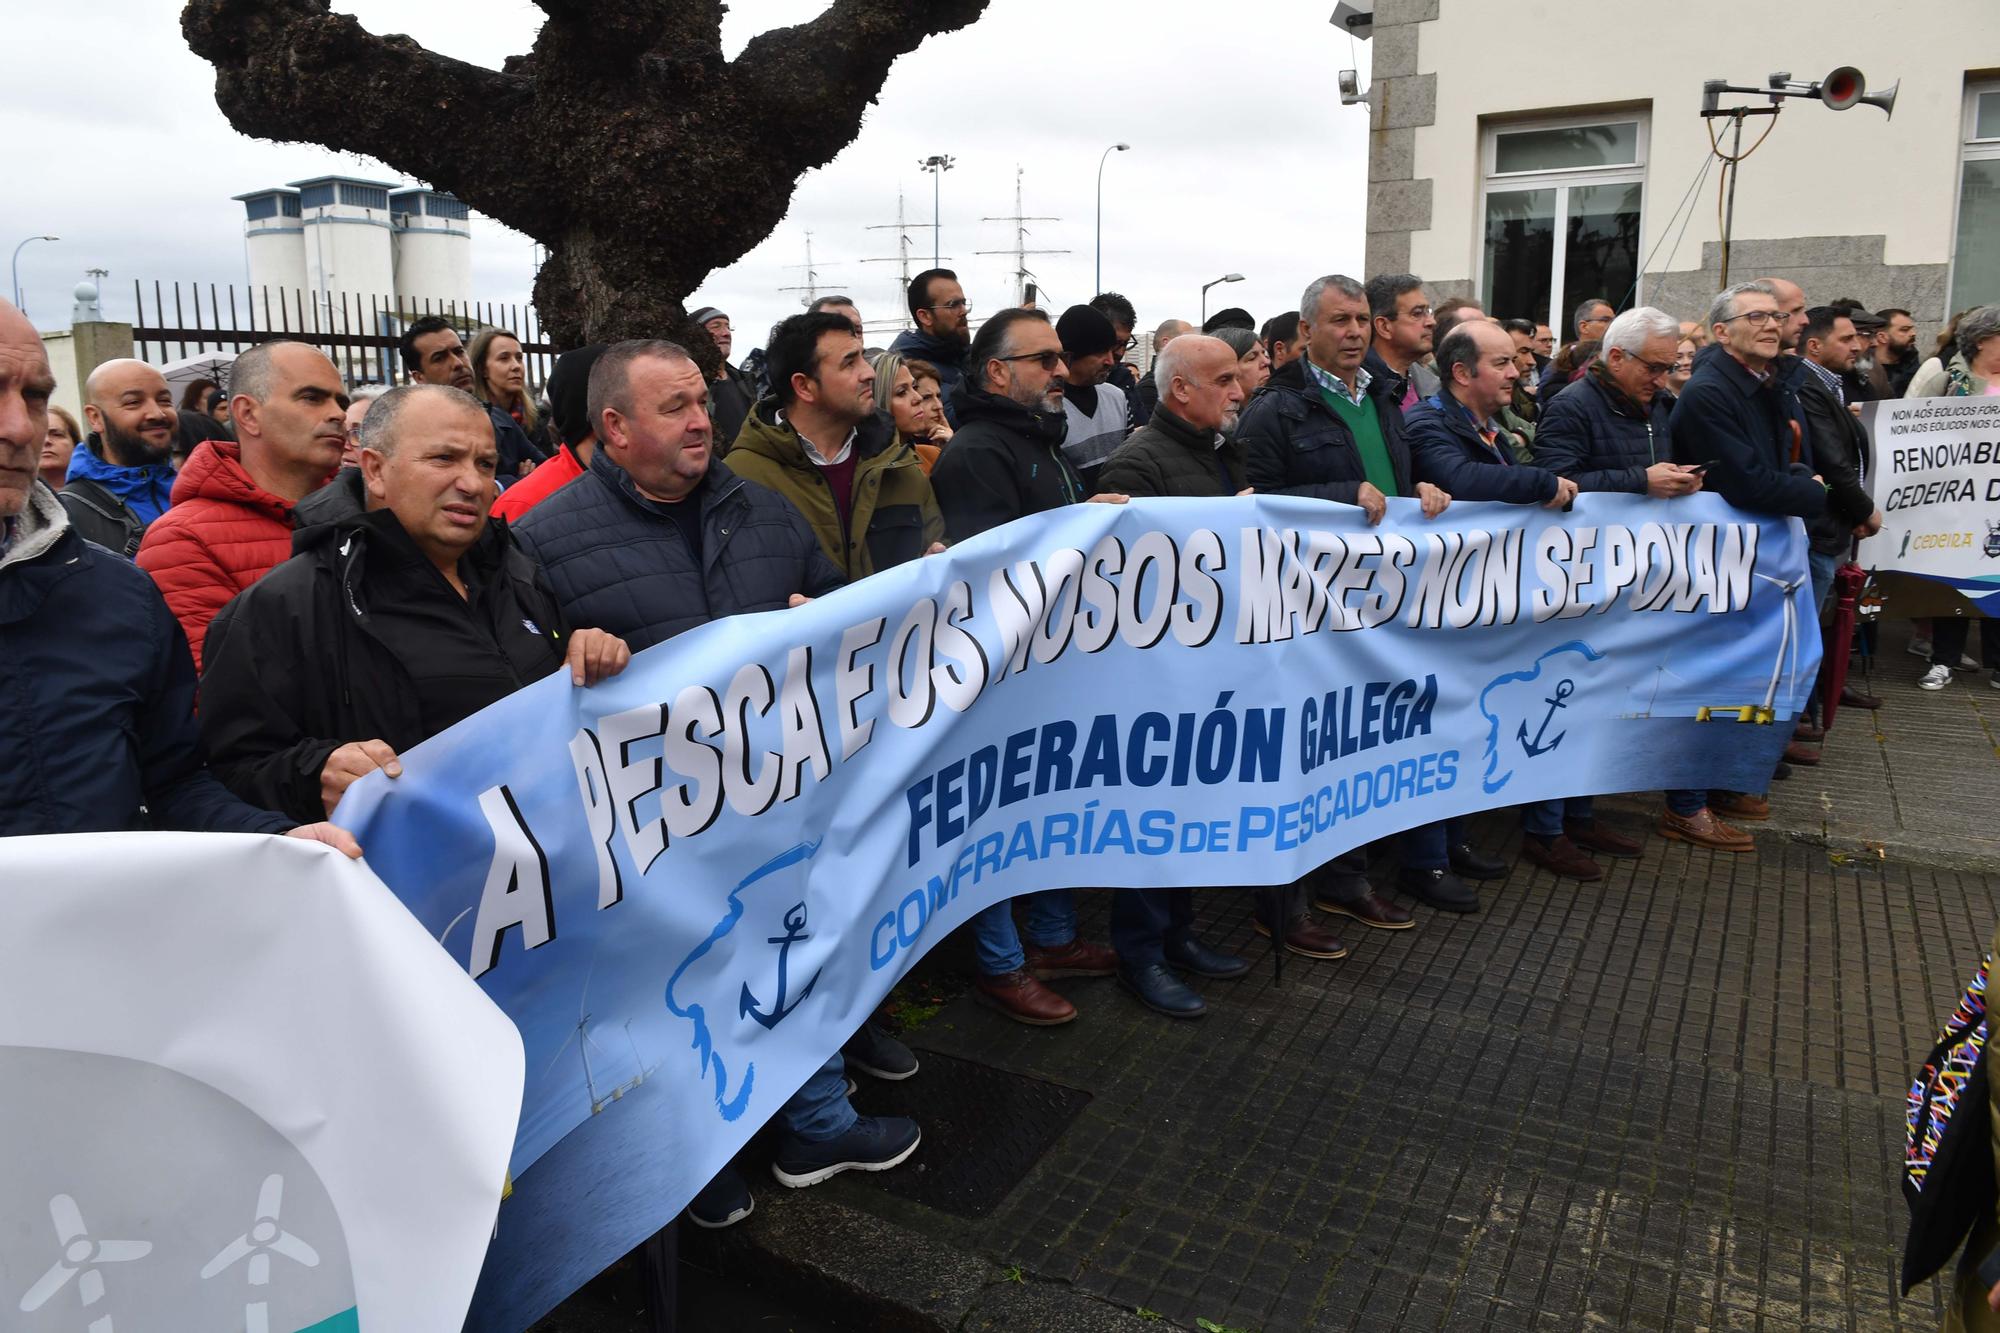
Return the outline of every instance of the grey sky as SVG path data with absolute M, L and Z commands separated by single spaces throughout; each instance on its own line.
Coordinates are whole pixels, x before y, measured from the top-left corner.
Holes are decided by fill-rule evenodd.
M 978 25 L 927 43 L 897 63 L 854 145 L 802 181 L 785 222 L 737 263 L 712 275 L 692 299 L 730 311 L 743 352 L 800 300 L 776 289 L 804 283 L 805 230 L 810 229 L 821 289 L 854 295 L 872 325 L 898 314 L 898 265 L 858 262 L 896 254 L 895 232 L 862 229 L 895 220 L 899 185 L 911 223 L 930 221 L 931 179 L 916 163 L 939 151 L 959 160 L 943 182 L 943 249 L 981 314 L 1015 302 L 1011 255 L 976 255 L 1013 248 L 1012 227 L 979 219 L 1012 213 L 1016 164 L 1024 169 L 1025 211 L 1062 220 L 1032 224 L 1031 247 L 1069 251 L 1028 260 L 1055 309 L 1092 295 L 1094 180 L 1103 148 L 1125 140 L 1133 151 L 1113 154 L 1104 174 L 1104 285 L 1131 296 L 1146 328 L 1169 316 L 1198 318 L 1200 284 L 1233 270 L 1247 279 L 1212 291 L 1211 309 L 1241 304 L 1260 320 L 1293 306 L 1307 280 L 1332 269 L 1361 275 L 1368 113 L 1339 104 L 1335 72 L 1356 62 L 1347 36 L 1327 23 L 1333 0 L 1262 0 L 1230 7 L 1188 0 L 1111 4 L 1090 0 L 995 0 Z M 0 204 L 0 248 L 41 232 L 64 238 L 24 249 L 19 269 L 29 313 L 42 328 L 68 324 L 71 289 L 89 267 L 108 268 L 108 316 L 131 318 L 133 279 L 243 283 L 242 208 L 230 195 L 330 171 L 408 180 L 373 159 L 247 138 L 231 129 L 213 104 L 212 73 L 180 40 L 177 0 L 95 0 L 11 14 L 0 25 L 0 115 L 16 165 Z M 524 0 L 335 0 L 375 32 L 404 31 L 435 50 L 492 67 L 531 44 L 542 13 Z M 478 218 L 473 235 L 474 299 L 525 302 L 533 276 L 528 239 Z M 757 31 L 805 20 L 825 8 L 824 0 L 737 0 L 724 31 L 732 55 Z M 929 266 L 929 231 L 910 230 L 916 269 Z M 1365 84 L 1368 48 L 1357 48 Z

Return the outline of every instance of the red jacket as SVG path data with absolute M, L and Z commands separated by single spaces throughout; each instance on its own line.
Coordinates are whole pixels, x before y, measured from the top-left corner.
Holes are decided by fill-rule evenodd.
M 201 668 L 203 643 L 209 623 L 232 598 L 292 554 L 293 503 L 263 490 L 254 482 L 241 463 L 240 444 L 231 440 L 202 441 L 175 478 L 170 509 L 148 527 L 135 562 L 152 577 L 187 637 L 197 671 Z
M 568 444 L 563 444 L 553 458 L 536 466 L 527 476 L 508 487 L 495 502 L 491 510 L 492 517 L 514 522 L 554 492 L 584 474 L 585 470 Z

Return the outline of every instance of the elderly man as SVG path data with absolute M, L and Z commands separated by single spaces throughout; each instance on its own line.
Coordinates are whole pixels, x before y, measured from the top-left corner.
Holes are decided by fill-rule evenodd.
M 410 382 L 452 387 L 471 394 L 475 386 L 475 375 L 458 330 L 443 317 L 429 316 L 413 322 L 399 339 L 399 355 Z M 483 404 L 493 424 L 498 450 L 498 484 L 505 486 L 546 458 L 505 409 L 493 404 Z
M 1379 275 L 1369 280 L 1365 287 L 1371 316 L 1372 344 L 1362 364 L 1373 380 L 1386 382 L 1387 390 L 1404 413 L 1439 390 L 1438 373 L 1424 363 L 1433 353 L 1433 332 L 1437 322 L 1421 279 L 1410 273 Z
M 590 371 L 587 402 L 598 444 L 585 474 L 542 502 L 521 520 L 517 531 L 523 546 L 545 569 L 565 614 L 617 634 L 637 651 L 724 616 L 794 606 L 842 586 L 839 571 L 828 561 L 806 520 L 780 494 L 740 477 L 711 455 L 706 379 L 686 349 L 668 341 L 624 341 L 607 347 Z M 916 1122 L 900 1117 L 857 1117 L 845 1094 L 845 1062 L 835 1054 L 778 1112 L 786 1128 L 771 1170 L 789 1188 L 815 1184 L 848 1169 L 883 1170 L 907 1160 L 920 1141 Z M 710 1183 L 689 1209 L 697 1225 L 723 1227 L 748 1215 L 752 1199 L 733 1167 Z
M 36 330 L 12 305 L 0 300 L 0 652 L 9 685 L 8 723 L 0 732 L 0 837 L 149 828 L 212 832 L 279 833 L 326 842 L 358 857 L 351 835 L 322 822 L 305 823 L 245 804 L 219 784 L 206 767 L 194 710 L 196 679 L 180 627 L 144 573 L 83 539 L 37 471 L 55 380 Z
M 1103 483 L 1131 496 L 1232 496 L 1245 493 L 1242 446 L 1232 435 L 1244 396 L 1238 377 L 1238 357 L 1228 344 L 1210 335 L 1188 334 L 1176 339 L 1154 362 L 1161 398 L 1150 425 L 1139 430 L 1114 453 L 1104 469 Z M 1126 984 L 1139 993 L 1182 985 L 1167 964 L 1204 977 L 1234 977 L 1248 970 L 1245 960 L 1211 949 L 1194 934 L 1193 894 L 1187 890 L 1135 889 L 1115 895 L 1111 915 L 1112 941 L 1122 973 L 1154 973 Z M 1348 952 L 1334 934 L 1312 922 L 1303 909 L 1289 910 L 1297 894 L 1295 886 L 1259 890 L 1258 927 L 1266 934 L 1275 933 L 1287 951 L 1315 958 L 1338 959 Z
M 239 355 L 230 371 L 230 407 L 237 439 L 203 441 L 180 471 L 173 489 L 174 506 L 146 531 L 136 563 L 152 576 L 186 633 L 197 671 L 201 669 L 207 627 L 224 605 L 291 555 L 295 506 L 336 472 L 346 444 L 345 391 L 337 369 L 319 350 L 291 340 L 262 343 Z
M 1386 383 L 1373 379 L 1363 366 L 1372 332 L 1366 289 L 1350 277 L 1335 274 L 1318 278 L 1307 287 L 1300 302 L 1303 355 L 1276 374 L 1243 413 L 1237 432 L 1246 449 L 1246 480 L 1260 492 L 1289 494 L 1359 506 L 1370 523 L 1380 523 L 1391 496 L 1415 498 L 1426 517 L 1436 517 L 1450 504 L 1450 494 L 1427 481 L 1413 479 L 1402 414 Z M 1458 820 L 1407 831 L 1399 838 L 1404 864 L 1398 879 L 1405 892 L 1443 911 L 1470 912 L 1478 909 L 1478 897 L 1459 877 L 1494 878 L 1506 874 L 1506 863 L 1484 855 L 1464 842 Z M 1315 897 L 1321 910 L 1336 911 L 1368 890 L 1365 855 L 1351 854 L 1328 867 L 1337 889 Z M 1395 929 L 1409 922 L 1360 917 L 1365 925 Z
M 772 393 L 755 408 L 729 455 L 730 470 L 783 496 L 807 519 L 827 557 L 850 581 L 920 556 L 944 537 L 944 523 L 929 480 L 886 414 L 875 411 L 875 374 L 862 349 L 862 338 L 839 312 L 825 311 L 791 316 L 779 324 L 766 350 Z
M 984 323 L 967 356 L 968 377 L 957 392 L 960 426 L 930 476 L 951 540 L 961 541 L 1018 518 L 1088 500 L 1123 502 L 1122 494 L 1092 495 L 1062 449 L 1066 428 L 1062 397 L 1064 358 L 1061 341 L 1043 311 L 1010 308 Z M 1079 938 L 1072 890 L 1028 894 L 1024 901 L 1027 942 L 1025 949 L 1008 904 L 999 903 L 974 917 L 975 993 L 984 1003 L 1018 1022 L 1053 1027 L 1076 1019 L 1077 1009 L 1043 982 L 1061 977 L 1112 976 L 1118 969 L 1113 951 Z M 1165 1012 L 1191 1017 L 1201 1013 L 1200 997 L 1160 987 L 1146 1002 Z
M 1140 378 L 1135 390 L 1134 401 L 1135 420 L 1148 419 L 1158 400 L 1158 386 L 1155 376 L 1150 372 Z M 1153 336 L 1152 353 L 1155 358 L 1177 337 L 1195 330 L 1188 321 L 1169 318 L 1158 325 Z
M 220 776 L 237 794 L 298 816 L 333 810 L 350 784 L 377 768 L 398 776 L 398 754 L 537 679 L 566 667 L 579 685 L 617 673 L 629 656 L 623 643 L 598 629 L 569 632 L 553 594 L 503 526 L 487 523 L 498 459 L 490 420 L 478 400 L 446 386 L 406 386 L 382 395 L 364 420 L 360 471 L 366 506 L 299 533 L 296 554 L 236 598 L 211 622 L 202 701 L 203 729 Z
M 142 361 L 122 359 L 104 363 L 90 374 L 85 385 L 85 409 L 90 435 L 73 453 L 60 500 L 79 536 L 131 559 L 136 555 L 145 529 L 169 508 L 175 472 L 170 460 L 177 441 L 179 422 L 170 388 L 158 370 Z
M 906 293 L 909 312 L 916 327 L 899 334 L 888 348 L 908 359 L 920 359 L 938 368 L 941 394 L 947 420 L 955 430 L 958 425 L 956 391 L 963 379 L 962 365 L 971 337 L 969 326 L 970 304 L 953 270 L 938 268 L 924 271 L 912 278 Z

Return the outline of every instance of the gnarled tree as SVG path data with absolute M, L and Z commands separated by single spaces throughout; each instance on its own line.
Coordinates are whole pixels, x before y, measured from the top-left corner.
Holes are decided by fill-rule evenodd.
M 375 35 L 322 0 L 188 0 L 181 22 L 189 46 L 217 68 L 216 101 L 233 126 L 249 135 L 370 154 L 544 243 L 550 254 L 535 284 L 535 302 L 548 333 L 561 344 L 642 336 L 678 336 L 713 370 L 714 345 L 687 321 L 683 301 L 712 270 L 736 260 L 769 235 L 785 214 L 801 173 L 827 163 L 852 140 L 894 60 L 931 36 L 976 21 L 988 0 L 837 0 L 812 22 L 762 33 L 733 61 L 722 57 L 720 0 L 535 0 L 547 16 L 532 49 L 495 71 L 433 53 L 405 35 Z

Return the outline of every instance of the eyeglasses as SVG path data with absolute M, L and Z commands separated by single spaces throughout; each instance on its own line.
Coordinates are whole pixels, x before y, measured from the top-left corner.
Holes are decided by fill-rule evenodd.
M 1432 316 L 1434 312 L 1430 306 L 1417 306 L 1405 312 L 1402 316 L 1419 322 Z
M 998 360 L 1011 362 L 1018 361 L 1031 361 L 1038 362 L 1043 370 L 1052 372 L 1066 361 L 1064 355 L 1061 351 L 1051 351 L 993 358 Z
M 970 309 L 970 301 L 964 298 L 958 298 L 925 308 L 933 311 L 940 310 L 949 310 L 953 311 Z
M 1631 359 L 1646 370 L 1651 377 L 1658 378 L 1666 376 L 1682 363 L 1678 361 L 1663 363 L 1650 361 L 1632 354 Z
M 1727 323 L 1737 320 L 1747 321 L 1753 326 L 1761 326 L 1776 321 L 1784 321 L 1787 317 L 1786 312 L 1775 310 L 1754 310 L 1730 316 L 1721 322 Z

